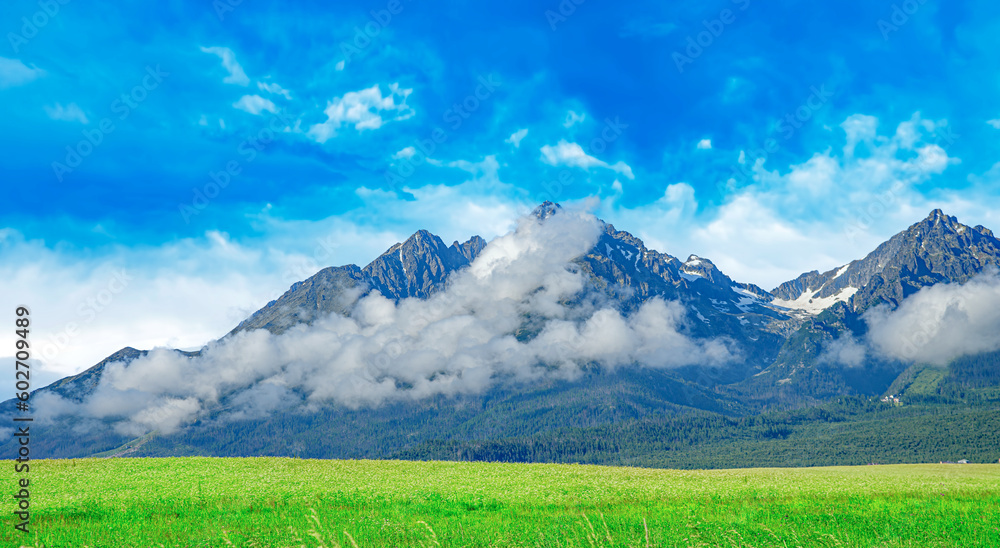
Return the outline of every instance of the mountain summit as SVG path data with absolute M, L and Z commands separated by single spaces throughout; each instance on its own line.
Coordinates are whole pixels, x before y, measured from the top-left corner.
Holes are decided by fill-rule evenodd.
M 968 227 L 939 209 L 935 209 L 926 218 L 891 238 L 865 257 L 821 274 L 817 271 L 808 272 L 791 281 L 783 283 L 772 291 L 775 305 L 817 313 L 838 302 L 845 302 L 853 311 L 862 311 L 881 302 L 897 305 L 905 298 L 924 287 L 943 282 L 965 282 L 991 265 L 1000 265 L 1000 244 L 991 231 L 982 226 Z

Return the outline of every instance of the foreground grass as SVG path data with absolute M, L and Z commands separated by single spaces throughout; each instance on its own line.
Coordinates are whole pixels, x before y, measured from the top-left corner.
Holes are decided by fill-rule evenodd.
M 333 461 L 266 458 L 242 459 L 174 458 L 53 460 L 32 462 L 32 531 L 28 536 L 13 530 L 12 499 L 7 495 L 0 545 L 45 547 L 248 546 L 266 547 L 487 546 L 716 546 L 735 547 L 796 546 L 867 547 L 1000 546 L 1000 465 L 903 465 L 862 467 L 680 471 L 570 465 L 376 461 Z M 0 475 L 4 491 L 14 493 L 13 463 L 6 462 Z

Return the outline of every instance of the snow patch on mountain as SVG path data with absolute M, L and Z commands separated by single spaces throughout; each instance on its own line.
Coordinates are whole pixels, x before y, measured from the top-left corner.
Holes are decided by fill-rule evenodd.
M 852 287 L 846 287 L 839 292 L 828 297 L 815 297 L 822 288 L 815 290 L 809 289 L 794 300 L 774 299 L 771 304 L 785 308 L 802 310 L 810 314 L 816 315 L 838 302 L 847 302 L 858 290 L 858 288 Z

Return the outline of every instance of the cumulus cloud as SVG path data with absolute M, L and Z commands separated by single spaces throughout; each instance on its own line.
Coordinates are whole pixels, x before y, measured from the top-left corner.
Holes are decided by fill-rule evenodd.
M 380 87 L 376 85 L 366 89 L 346 93 L 343 97 L 338 97 L 329 102 L 324 112 L 328 118 L 325 122 L 313 125 L 307 134 L 318 142 L 323 143 L 336 135 L 336 131 L 344 124 L 353 125 L 356 130 L 377 129 L 388 122 L 408 119 L 415 114 L 414 110 L 405 103 L 413 89 L 401 89 L 397 82 L 389 85 L 389 93 L 383 97 Z
M 621 174 L 630 179 L 634 179 L 634 175 L 630 166 L 621 161 L 612 165 L 587 154 L 579 144 L 560 140 L 555 146 L 545 145 L 541 148 L 541 160 L 552 166 L 558 166 L 562 165 L 587 169 L 598 167 L 612 170 Z
M 235 54 L 230 48 L 224 47 L 200 47 L 202 52 L 218 56 L 221 60 L 224 68 L 229 74 L 223 80 L 224 83 L 234 84 L 244 86 L 249 85 L 250 81 L 241 65 L 237 62 Z
M 245 95 L 232 105 L 237 109 L 242 110 L 251 114 L 258 115 L 262 112 L 266 111 L 272 113 L 277 113 L 277 106 L 271 101 L 258 95 Z
M 44 75 L 44 71 L 37 68 L 28 66 L 18 59 L 0 57 L 0 89 L 4 89 L 18 86 L 26 84 Z
M 50 119 L 61 121 L 75 121 L 84 124 L 88 124 L 89 120 L 80 107 L 74 103 L 70 103 L 64 107 L 61 103 L 57 103 L 53 106 L 45 106 L 44 109 Z
M 192 421 L 225 398 L 229 418 L 260 416 L 280 407 L 299 405 L 307 409 L 332 403 L 354 407 L 378 405 L 386 401 L 424 398 L 429 396 L 478 393 L 503 380 L 519 382 L 577 378 L 583 364 L 596 364 L 609 369 L 635 364 L 662 369 L 696 364 L 721 365 L 734 359 L 734 353 L 724 340 L 695 340 L 684 335 L 685 309 L 676 303 L 653 299 L 626 317 L 598 294 L 589 294 L 587 280 L 573 260 L 592 248 L 601 232 L 600 222 L 588 214 L 562 212 L 542 222 L 531 216 L 522 219 L 514 231 L 493 240 L 470 267 L 454 274 L 445 289 L 424 300 L 408 299 L 395 303 L 374 292 L 356 301 L 349 316 L 332 315 L 277 336 L 261 329 L 206 346 L 200 357 L 189 359 L 171 350 L 159 349 L 129 364 L 109 364 L 92 397 L 81 403 L 46 401 L 50 413 L 117 421 L 119 431 L 136 435 L 155 429 L 169 433 Z M 526 326 L 534 336 L 514 336 Z
M 938 206 L 963 219 L 981 219 L 990 208 L 962 200 L 965 189 L 953 192 L 944 190 L 928 198 L 921 187 L 960 161 L 945 150 L 952 136 L 946 120 L 927 120 L 918 114 L 880 132 L 878 118 L 861 114 L 851 115 L 840 126 L 843 148 L 835 140 L 802 161 L 779 170 L 768 167 L 772 159 L 760 150 L 740 154 L 727 171 L 733 176 L 719 182 L 717 189 L 725 195 L 722 205 L 705 207 L 710 197 L 705 195 L 698 213 L 679 217 L 675 225 L 657 230 L 645 229 L 650 240 L 670 243 L 669 252 L 676 254 L 693 253 L 711 258 L 724 272 L 737 279 L 772 287 L 815 268 L 824 271 L 854 260 Z M 628 211 L 604 213 L 604 217 L 624 226 L 644 226 Z
M 939 284 L 924 288 L 904 300 L 895 311 L 883 305 L 866 312 L 865 319 L 869 325 L 869 339 L 873 348 L 882 355 L 909 362 L 927 363 L 942 366 L 961 356 L 1000 350 L 1000 278 L 994 269 L 977 276 L 965 284 Z
M 411 146 L 407 146 L 393 154 L 392 159 L 405 159 L 412 158 L 416 153 L 415 147 Z
M 523 128 L 511 134 L 509 138 L 504 141 L 512 145 L 516 148 L 519 148 L 521 142 L 527 135 L 529 130 L 527 128 Z
M 702 150 L 707 150 L 712 149 L 712 144 L 711 140 L 706 138 L 701 140 L 697 143 L 697 149 Z

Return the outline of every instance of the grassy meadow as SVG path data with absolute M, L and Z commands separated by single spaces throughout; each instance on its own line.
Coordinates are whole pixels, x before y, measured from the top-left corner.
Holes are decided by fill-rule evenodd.
M 13 500 L 9 496 L 0 546 L 91 547 L 390 547 L 580 546 L 873 547 L 1000 546 L 1000 465 L 905 465 L 817 468 L 686 471 L 551 464 L 301 460 L 278 458 L 195 458 L 127 459 L 34 460 L 31 466 L 32 531 L 27 536 L 13 529 Z M 8 492 L 14 493 L 15 475 L 10 461 L 2 475 Z

